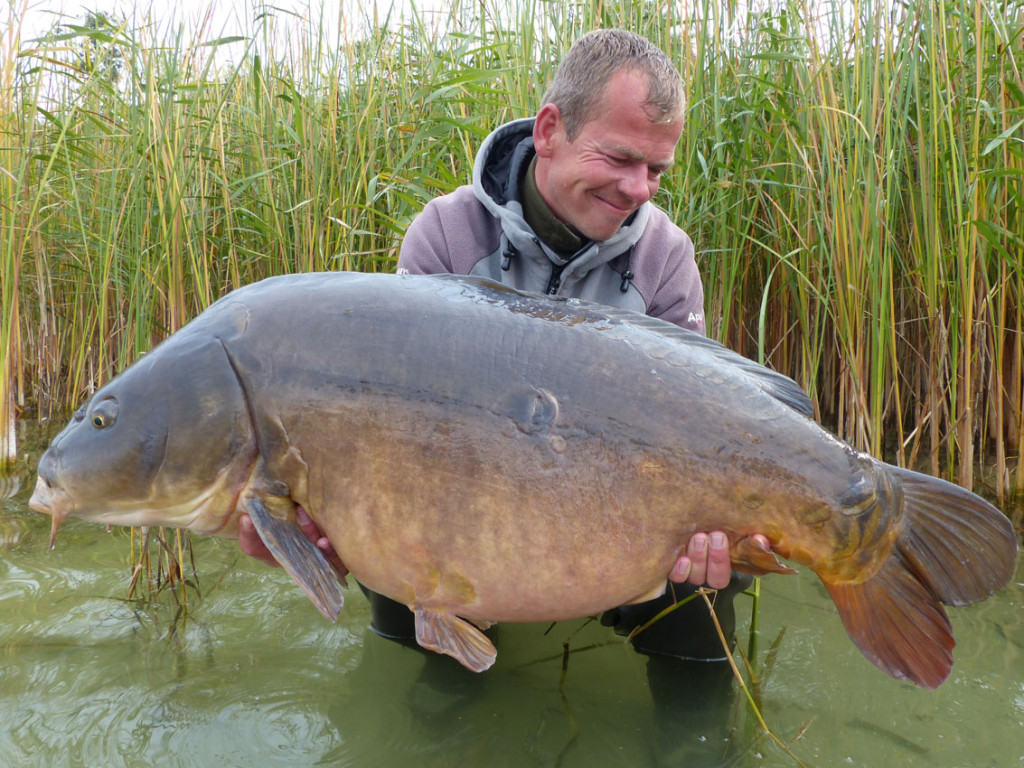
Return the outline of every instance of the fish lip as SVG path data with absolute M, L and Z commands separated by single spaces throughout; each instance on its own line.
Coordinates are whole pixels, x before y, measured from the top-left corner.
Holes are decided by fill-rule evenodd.
M 34 510 L 51 516 L 50 549 L 54 547 L 55 539 L 60 525 L 73 511 L 74 503 L 71 497 L 65 490 L 51 486 L 49 482 L 41 476 L 38 476 L 35 488 L 29 501 L 29 507 Z

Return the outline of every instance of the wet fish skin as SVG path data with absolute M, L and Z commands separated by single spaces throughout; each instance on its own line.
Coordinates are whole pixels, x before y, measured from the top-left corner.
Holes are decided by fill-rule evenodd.
M 478 278 L 330 273 L 273 278 L 232 292 L 97 393 L 41 459 L 33 506 L 54 516 L 54 530 L 68 513 L 112 524 L 181 526 L 207 534 L 236 535 L 238 515 L 248 511 L 289 572 L 332 620 L 343 602 L 328 566 L 302 554 L 293 512 L 301 504 L 331 540 L 349 571 L 370 588 L 411 605 L 420 643 L 480 671 L 494 662 L 494 647 L 470 622 L 556 620 L 582 616 L 653 595 L 694 531 L 722 529 L 731 536 L 734 565 L 758 574 L 788 570 L 749 544 L 749 534 L 765 533 L 780 556 L 813 569 L 829 589 L 850 634 L 866 656 L 891 675 L 933 688 L 949 675 L 954 642 L 943 604 L 960 605 L 983 599 L 1010 580 L 1018 548 L 1006 515 L 958 486 L 884 464 L 839 441 L 809 418 L 810 402 L 794 383 L 699 336 L 647 317 L 590 304 L 523 294 Z

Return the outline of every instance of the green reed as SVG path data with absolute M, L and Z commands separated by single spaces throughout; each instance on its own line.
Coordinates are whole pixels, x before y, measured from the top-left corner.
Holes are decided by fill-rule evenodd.
M 534 112 L 554 66 L 576 36 L 598 26 L 624 26 L 645 34 L 673 55 L 687 83 L 690 106 L 679 159 L 657 200 L 694 237 L 706 283 L 710 333 L 795 378 L 810 391 L 822 419 L 858 447 L 974 486 L 976 466 L 989 467 L 982 481 L 1001 500 L 1023 489 L 1024 397 L 1024 213 L 1024 4 L 967 0 L 918 3 L 780 1 L 740 6 L 697 0 L 690 6 L 665 0 L 552 3 L 536 0 L 456 0 L 441 11 L 424 10 L 401 20 L 382 5 L 365 10 L 360 31 L 303 23 L 284 15 L 261 17 L 244 40 L 224 39 L 207 26 L 154 38 L 153 25 L 93 16 L 40 41 L 19 41 L 19 9 L 7 19 L 0 83 L 1 321 L 0 421 L 25 408 L 65 410 L 229 289 L 275 273 L 317 270 L 393 270 L 405 228 L 426 200 L 469 180 L 475 149 L 494 124 Z M 274 33 L 287 23 L 301 30 L 285 44 Z
M 909 6 L 865 3 L 848 8 L 787 3 L 738 27 L 728 16 L 716 16 L 710 3 L 695 26 L 698 56 L 687 139 L 688 161 L 672 199 L 679 199 L 679 216 L 710 257 L 703 264 L 714 298 L 710 300 L 724 340 L 752 356 L 763 350 L 768 361 L 808 386 L 824 419 L 848 440 L 877 454 L 891 454 L 901 463 L 924 466 L 972 487 L 976 459 L 990 459 L 995 471 L 989 487 L 1000 499 L 1023 488 L 1019 460 L 1015 478 L 1009 457 L 1019 451 L 1021 430 L 1021 196 L 1024 104 L 1020 73 L 1024 6 L 950 2 Z

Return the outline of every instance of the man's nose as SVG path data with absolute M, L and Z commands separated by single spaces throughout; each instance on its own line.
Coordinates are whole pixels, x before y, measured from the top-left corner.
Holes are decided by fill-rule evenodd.
M 619 182 L 619 190 L 638 206 L 648 201 L 653 196 L 657 189 L 657 182 L 652 183 L 648 175 L 647 168 L 645 164 L 635 164 L 626 168 Z

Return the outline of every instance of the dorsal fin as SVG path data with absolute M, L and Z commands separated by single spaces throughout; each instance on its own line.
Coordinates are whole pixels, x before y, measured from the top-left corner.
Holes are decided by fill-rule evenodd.
M 814 411 L 813 404 L 802 388 L 790 378 L 755 362 L 700 334 L 680 327 L 666 321 L 621 308 L 613 307 L 581 299 L 548 296 L 515 289 L 488 278 L 472 275 L 437 274 L 429 277 L 454 281 L 495 293 L 501 293 L 528 301 L 562 305 L 566 314 L 583 314 L 595 319 L 602 318 L 613 324 L 619 323 L 641 328 L 672 344 L 696 349 L 712 358 L 716 365 L 729 367 L 756 380 L 763 391 L 803 415 L 813 417 Z
M 648 330 L 674 343 L 695 348 L 712 357 L 718 364 L 731 367 L 758 380 L 763 391 L 795 410 L 809 417 L 814 413 L 813 404 L 802 388 L 792 379 L 735 352 L 716 341 L 696 332 L 682 328 L 666 321 L 627 310 L 586 302 L 591 310 L 596 308 L 612 319 Z

